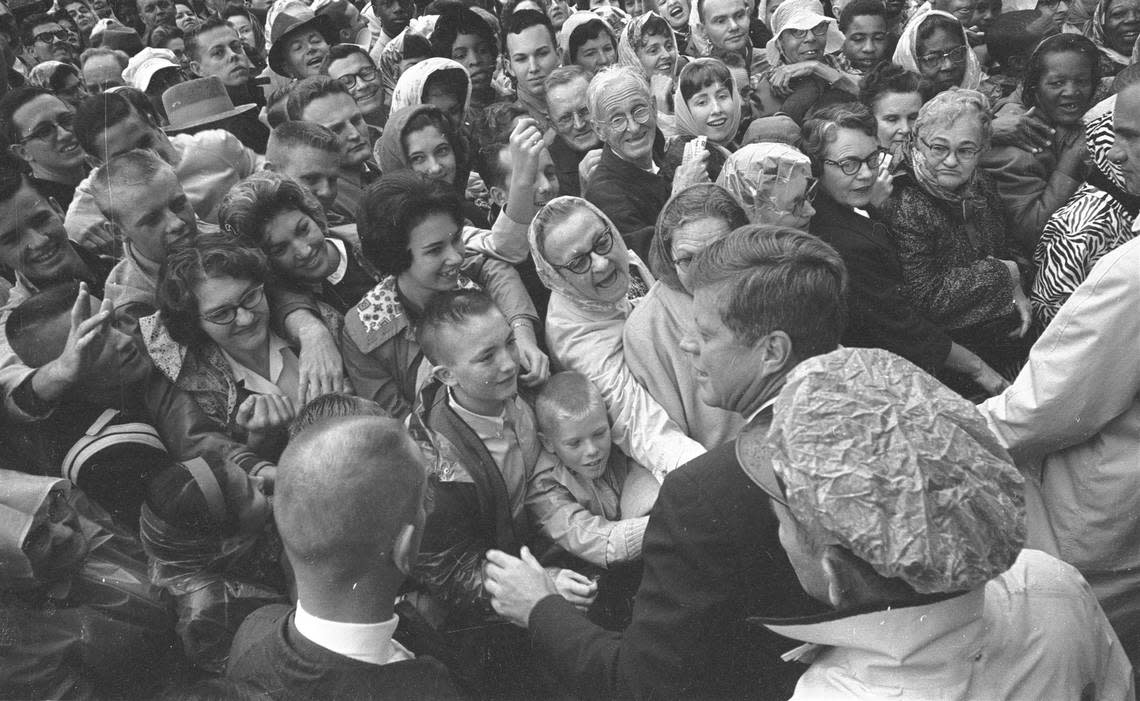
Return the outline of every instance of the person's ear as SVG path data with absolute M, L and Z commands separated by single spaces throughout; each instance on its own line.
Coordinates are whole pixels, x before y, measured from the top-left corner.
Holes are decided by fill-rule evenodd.
M 13 143 L 8 148 L 10 153 L 19 158 L 30 163 L 32 159 L 29 158 L 26 154 L 26 145 L 21 143 Z
M 505 209 L 508 199 L 508 191 L 502 187 L 496 186 L 492 186 L 489 190 L 490 200 L 501 209 Z
M 766 375 L 771 375 L 788 368 L 794 363 L 792 341 L 786 332 L 777 329 L 756 341 L 762 352 L 760 371 Z
M 265 160 L 262 166 L 263 171 L 277 172 L 277 168 L 274 163 L 268 160 Z
M 547 437 L 545 433 L 541 431 L 537 433 L 537 437 L 538 437 L 543 449 L 552 454 L 555 452 L 554 448 L 554 444 L 552 440 Z
M 431 368 L 431 376 L 446 386 L 452 387 L 456 386 L 457 381 L 450 367 L 443 365 L 436 365 Z
M 201 67 L 201 63 L 198 61 L 191 60 L 189 64 L 190 69 L 193 74 L 198 77 L 202 77 Z
M 394 565 L 399 571 L 407 577 L 411 576 L 413 566 L 417 556 L 415 539 L 416 531 L 415 524 L 403 524 L 393 542 L 391 552 L 391 558 Z

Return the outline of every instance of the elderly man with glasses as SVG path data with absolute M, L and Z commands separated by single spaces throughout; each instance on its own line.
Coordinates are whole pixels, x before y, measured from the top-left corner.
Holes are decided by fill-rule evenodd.
M 604 146 L 600 160 L 583 189 L 583 196 L 606 214 L 622 234 L 627 246 L 643 259 L 647 259 L 649 246 L 657 216 L 671 194 L 671 183 L 661 174 L 658 162 L 663 154 L 663 139 L 656 126 L 656 106 L 648 83 L 641 72 L 622 66 L 602 70 L 591 81 L 585 94 L 594 131 Z

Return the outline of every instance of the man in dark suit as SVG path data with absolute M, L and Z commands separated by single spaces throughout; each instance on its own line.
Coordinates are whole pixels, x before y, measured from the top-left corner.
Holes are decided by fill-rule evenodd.
M 535 646 L 575 693 L 587 698 L 788 698 L 802 668 L 778 659 L 794 643 L 750 628 L 745 619 L 764 610 L 773 616 L 807 615 L 821 610 L 802 590 L 778 539 L 778 523 L 767 496 L 749 479 L 740 466 L 734 440 L 681 467 L 665 479 L 645 533 L 643 551 L 644 573 L 630 626 L 622 634 L 601 630 L 559 599 L 550 580 L 524 547 L 521 560 L 494 550 L 488 554 L 487 587 L 497 611 L 530 632 Z M 793 229 L 748 225 L 707 246 L 690 267 L 697 335 L 682 342 L 682 348 L 690 353 L 703 402 L 737 412 L 761 430 L 770 421 L 771 407 L 787 373 L 801 360 L 836 349 L 845 313 L 846 271 L 836 251 L 816 238 Z
M 461 697 L 442 664 L 432 658 L 415 656 L 392 638 L 399 620 L 393 610 L 398 591 L 416 558 L 425 520 L 424 497 L 427 481 L 423 457 L 400 422 L 372 415 L 326 420 L 299 433 L 281 456 L 275 496 L 275 521 L 296 578 L 297 604 L 291 609 L 280 604 L 257 610 L 244 621 L 234 640 L 226 676 L 247 683 L 275 699 L 456 699 Z

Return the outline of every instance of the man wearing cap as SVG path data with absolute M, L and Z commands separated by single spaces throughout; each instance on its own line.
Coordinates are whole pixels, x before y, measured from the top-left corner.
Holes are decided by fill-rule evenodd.
M 796 619 L 776 609 L 757 617 L 769 630 L 809 644 L 794 651 L 813 660 L 797 685 L 793 699 L 846 698 L 965 699 L 1134 699 L 1131 667 L 1090 588 L 1076 569 L 1042 552 L 1022 548 L 1025 538 L 1024 480 L 973 406 L 907 361 L 882 349 L 844 349 L 803 361 L 790 374 L 775 403 L 771 427 L 765 432 L 752 427 L 737 440 L 743 470 L 771 497 L 780 526 L 780 540 L 806 592 L 833 608 L 833 614 Z
M 734 440 L 688 463 L 665 477 L 642 542 L 644 573 L 636 598 L 632 621 L 623 633 L 603 631 L 562 602 L 538 564 L 491 550 L 485 575 L 496 611 L 529 630 L 534 645 L 574 693 L 585 698 L 788 698 L 802 667 L 779 660 L 788 642 L 748 625 L 746 618 L 773 609 L 791 617 L 824 610 L 798 587 L 794 571 L 779 543 L 777 522 L 770 499 L 743 471 Z M 709 245 L 690 265 L 690 285 L 694 292 L 694 317 L 699 336 L 682 340 L 682 348 L 691 355 L 702 402 L 741 414 L 755 430 L 765 430 L 771 418 L 771 404 L 788 372 L 803 360 L 835 349 L 843 327 L 846 273 L 838 253 L 817 238 L 796 230 L 766 226 L 744 227 Z
M 184 80 L 180 63 L 174 53 L 168 49 L 147 47 L 132 57 L 123 73 L 123 78 L 126 83 L 147 95 L 156 111 L 165 116 L 162 101 L 162 95 L 167 89 Z

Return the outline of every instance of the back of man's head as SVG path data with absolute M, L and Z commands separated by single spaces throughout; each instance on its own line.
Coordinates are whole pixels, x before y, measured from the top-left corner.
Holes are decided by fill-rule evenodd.
M 284 545 L 298 573 L 298 581 L 315 572 L 326 578 L 325 585 L 351 584 L 355 577 L 378 573 L 390 575 L 397 586 L 415 558 L 416 539 L 401 547 L 411 531 L 422 529 L 421 514 L 426 479 L 423 456 L 399 421 L 377 416 L 356 416 L 319 421 L 294 436 L 279 460 L 274 502 L 275 520 Z
M 95 170 L 91 176 L 92 195 L 101 213 L 114 224 L 119 214 L 115 207 L 116 191 L 130 187 L 152 183 L 161 171 L 167 170 L 173 173 L 173 168 L 159 157 L 155 152 L 147 149 L 135 149 L 116 156 Z
M 747 225 L 710 244 L 695 258 L 690 270 L 690 287 L 694 292 L 705 287 L 717 287 L 721 320 L 735 335 L 738 341 L 749 344 L 774 331 L 782 331 L 790 337 L 795 358 L 801 360 L 834 350 L 838 345 L 846 320 L 847 273 L 843 261 L 834 249 L 817 237 L 792 228 L 768 225 Z

